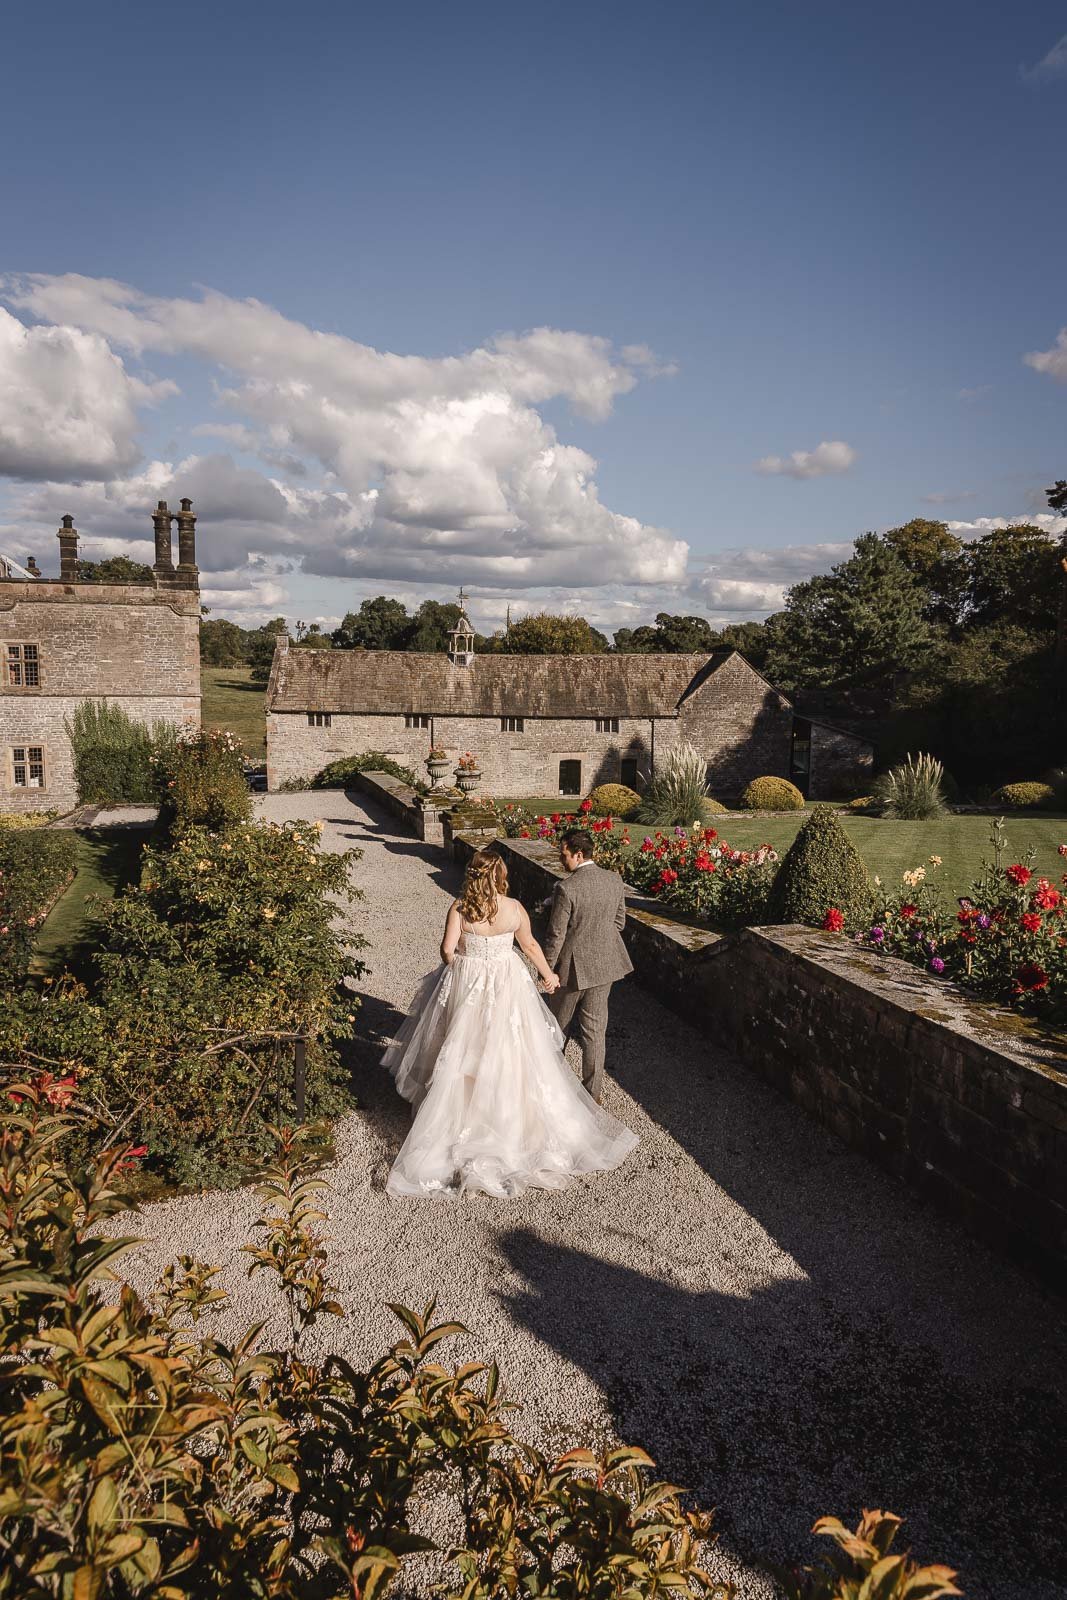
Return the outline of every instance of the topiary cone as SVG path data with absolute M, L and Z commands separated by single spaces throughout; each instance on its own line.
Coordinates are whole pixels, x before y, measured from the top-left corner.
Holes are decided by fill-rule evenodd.
M 844 914 L 846 928 L 853 931 L 869 921 L 874 905 L 874 891 L 866 867 L 829 805 L 816 805 L 784 857 L 773 884 L 768 909 L 768 920 L 773 923 L 804 923 L 820 927 L 828 909 L 834 906 Z

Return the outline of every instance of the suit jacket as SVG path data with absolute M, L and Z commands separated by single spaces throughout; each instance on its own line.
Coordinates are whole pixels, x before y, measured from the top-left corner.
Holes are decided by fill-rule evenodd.
M 624 883 L 619 876 L 590 862 L 563 876 L 554 891 L 543 948 L 548 965 L 558 972 L 563 988 L 583 990 L 612 983 L 634 970 L 621 935 L 626 920 Z

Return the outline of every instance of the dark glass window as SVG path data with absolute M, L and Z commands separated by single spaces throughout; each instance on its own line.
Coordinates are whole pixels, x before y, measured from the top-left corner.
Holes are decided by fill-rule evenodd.
M 560 760 L 559 767 L 559 791 L 561 795 L 579 795 L 581 791 L 582 764 L 580 760 Z

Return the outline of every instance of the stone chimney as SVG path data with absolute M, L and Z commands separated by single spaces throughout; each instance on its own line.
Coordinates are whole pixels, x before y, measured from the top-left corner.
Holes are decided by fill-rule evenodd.
M 184 497 L 181 501 L 181 511 L 177 513 L 179 550 L 178 576 L 195 585 L 198 575 L 195 554 L 195 532 L 196 516 L 192 511 L 192 500 Z
M 174 514 L 169 512 L 166 501 L 160 500 L 152 517 L 154 528 L 155 552 L 154 571 L 157 577 L 173 577 L 174 571 L 171 543 L 171 522 Z
M 41 578 L 41 572 L 37 564 L 34 556 L 31 555 L 26 558 L 26 568 L 34 578 Z
M 72 515 L 64 515 L 57 535 L 60 545 L 60 580 L 66 582 L 73 582 L 77 581 L 78 531 L 74 528 Z

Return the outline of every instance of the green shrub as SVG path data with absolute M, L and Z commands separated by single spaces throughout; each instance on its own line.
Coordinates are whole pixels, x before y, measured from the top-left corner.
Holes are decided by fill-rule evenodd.
M 641 805 L 641 795 L 622 783 L 605 783 L 591 790 L 589 797 L 593 814 L 599 816 L 611 816 L 625 821 L 635 815 Z
M 58 894 L 74 875 L 77 863 L 77 840 L 72 830 L 2 828 L 0 832 L 0 981 L 11 983 L 25 975 L 44 914 Z
M 884 815 L 902 820 L 929 820 L 944 815 L 947 809 L 945 788 L 946 776 L 942 763 L 930 755 L 921 754 L 916 757 L 908 756 L 906 760 L 875 779 L 872 792 Z
M 682 1504 L 682 1490 L 653 1481 L 652 1461 L 641 1449 L 618 1445 L 602 1455 L 580 1448 L 553 1460 L 514 1437 L 496 1364 L 443 1365 L 441 1342 L 465 1331 L 459 1323 L 435 1323 L 433 1301 L 421 1315 L 396 1305 L 403 1337 L 363 1372 L 336 1354 L 305 1353 L 305 1334 L 342 1311 L 321 1235 L 321 1150 L 309 1129 L 277 1136 L 275 1156 L 259 1175 L 262 1212 L 245 1252 L 250 1272 L 266 1273 L 279 1312 L 223 1341 L 217 1319 L 229 1300 L 213 1264 L 185 1255 L 163 1268 L 148 1302 L 121 1280 L 120 1258 L 139 1241 L 116 1234 L 114 1220 L 127 1209 L 123 1172 L 136 1156 L 120 1143 L 83 1182 L 56 1158 L 56 1144 L 77 1119 L 68 1088 L 51 1080 L 15 1090 L 21 1099 L 0 1133 L 0 1354 L 5 1382 L 0 1438 L 0 1493 L 8 1558 L 0 1582 L 4 1595 L 128 1600 L 137 1595 L 168 1595 L 174 1600 L 359 1596 L 373 1600 L 422 1588 L 404 1563 L 432 1550 L 441 1566 L 438 1600 L 507 1600 L 507 1596 L 680 1596 L 703 1600 L 728 1592 L 705 1571 L 712 1518 Z M 886 1600 L 956 1594 L 949 1571 L 883 1563 L 898 1518 L 867 1512 L 854 1537 L 833 1518 L 815 1525 L 840 1546 L 834 1576 L 793 1570 L 781 1576 L 790 1600 L 846 1600 L 862 1591 Z M 442 1549 L 410 1529 L 430 1488 L 448 1497 L 442 1519 L 449 1543 Z M 107 1276 L 122 1286 L 102 1304 L 99 1283 Z M 68 1107 L 64 1118 L 37 1116 L 47 1102 Z M 287 1329 L 272 1346 L 263 1330 Z
M 412 788 L 421 791 L 427 787 L 410 768 L 406 767 L 384 754 L 372 751 L 339 759 L 327 765 L 311 781 L 311 788 L 343 788 L 349 785 L 357 774 L 366 771 L 380 772 L 395 778 Z
M 252 815 L 251 796 L 243 767 L 240 739 L 225 729 L 207 730 L 182 730 L 171 745 L 157 753 L 154 766 L 156 794 L 160 805 L 159 825 L 167 834 L 188 827 L 202 827 L 218 831 L 245 821 Z
M 94 931 L 98 975 L 90 990 L 69 980 L 24 991 L 0 1011 L 0 1061 L 29 1064 L 45 1056 L 59 1072 L 77 1074 L 95 1114 L 81 1124 L 82 1158 L 109 1141 L 112 1129 L 123 1126 L 131 1143 L 149 1147 L 144 1169 L 158 1181 L 192 1186 L 235 1181 L 264 1148 L 270 1121 L 293 1118 L 293 1045 L 262 1036 L 301 1031 L 307 1035 L 307 1104 L 311 1115 L 334 1115 L 350 1103 L 337 1062 L 336 1042 L 350 1035 L 358 1000 L 342 986 L 364 970 L 352 953 L 363 941 L 334 927 L 338 900 L 359 898 L 349 882 L 349 867 L 359 854 L 322 852 L 314 824 L 247 824 L 220 831 L 183 827 L 167 844 L 143 851 L 141 882 L 97 907 Z
M 153 754 L 173 742 L 174 730 L 159 722 L 151 727 L 131 718 L 122 707 L 104 701 L 84 700 L 77 706 L 65 725 L 72 749 L 75 781 L 79 802 L 83 804 L 148 804 L 155 798 Z
M 996 793 L 994 798 L 996 803 L 1013 810 L 1032 809 L 1056 805 L 1057 797 L 1056 789 L 1049 783 L 1033 781 L 1023 781 L 1003 785 Z
M 804 809 L 805 801 L 802 792 L 789 780 L 775 776 L 762 776 L 750 781 L 743 792 L 740 801 L 741 807 L 746 810 L 789 811 Z
M 724 815 L 728 814 L 729 810 L 727 806 L 710 796 L 705 796 L 703 803 L 704 812 L 708 815 Z
M 821 927 L 830 908 L 836 908 L 844 916 L 844 928 L 852 930 L 868 925 L 875 895 L 864 863 L 839 822 L 831 806 L 818 803 L 798 833 L 780 865 L 771 893 L 768 914 L 775 923 L 805 923 Z
M 705 759 L 694 746 L 684 745 L 670 752 L 655 772 L 642 799 L 635 817 L 643 823 L 655 826 L 687 825 L 711 815 L 707 789 L 707 765 Z

